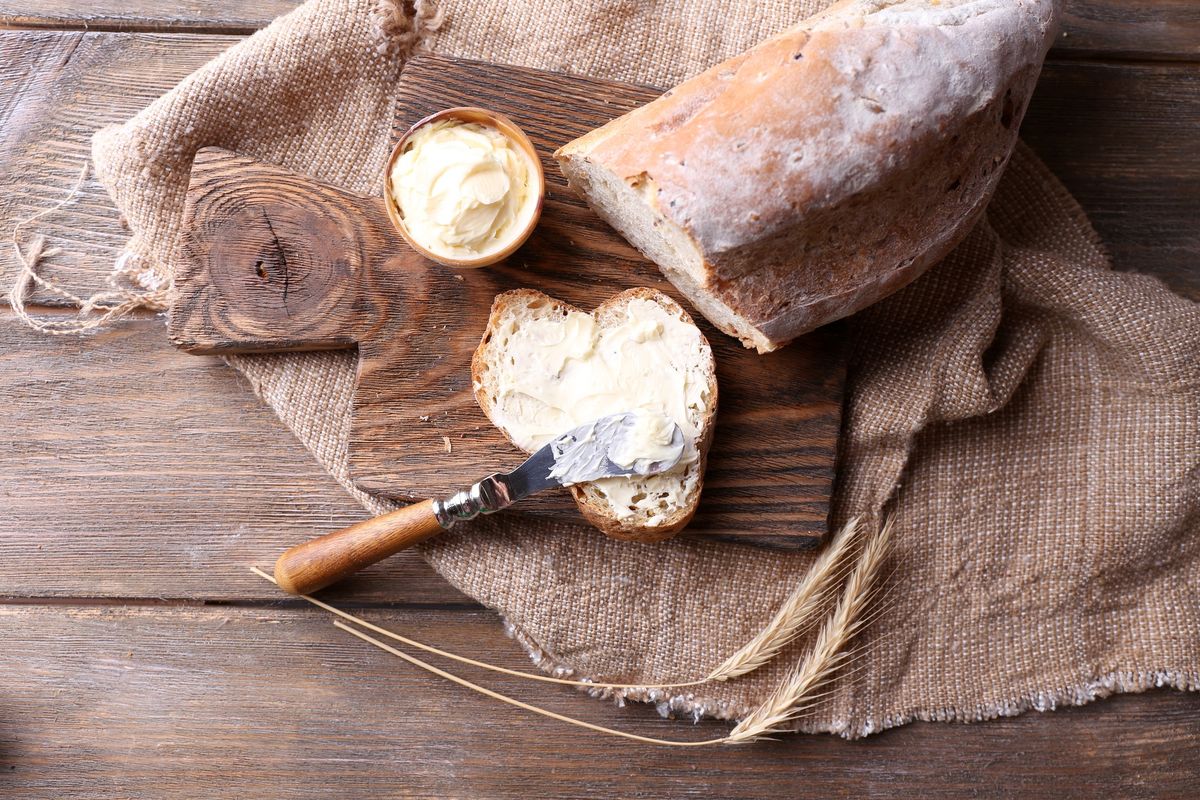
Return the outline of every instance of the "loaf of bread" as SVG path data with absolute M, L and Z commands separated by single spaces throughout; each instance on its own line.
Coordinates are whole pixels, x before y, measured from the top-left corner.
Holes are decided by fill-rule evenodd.
M 613 538 L 653 542 L 673 536 L 691 520 L 699 501 L 718 406 L 714 358 L 708 342 L 687 313 L 665 294 L 640 287 L 619 293 L 588 314 L 535 290 L 513 290 L 496 296 L 485 332 L 472 360 L 473 391 L 485 415 L 519 448 L 530 454 L 564 432 L 610 413 L 643 410 L 665 415 L 679 426 L 684 436 L 684 454 L 673 469 L 648 477 L 608 478 L 569 487 L 584 518 Z
M 761 352 L 772 351 L 813 328 L 855 312 L 909 283 L 958 243 L 985 206 L 1016 141 L 1017 132 L 1055 28 L 1057 0 L 848 0 L 685 82 L 658 99 L 564 146 L 555 154 L 569 182 L 599 214 L 660 267 L 664 274 L 715 326 Z

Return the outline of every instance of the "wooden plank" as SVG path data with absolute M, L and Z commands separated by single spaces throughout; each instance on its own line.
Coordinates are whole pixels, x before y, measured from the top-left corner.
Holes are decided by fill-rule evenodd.
M 854 743 L 827 736 L 793 736 L 755 745 L 674 751 L 597 735 L 496 703 L 415 669 L 332 627 L 324 613 L 307 608 L 81 608 L 0 605 L 0 667 L 4 724 L 0 728 L 0 782 L 6 796 L 76 798 L 156 797 L 328 797 L 333 790 L 347 797 L 718 797 L 722 798 L 817 797 L 1188 797 L 1200 779 L 1197 760 L 1189 755 L 1200 740 L 1200 695 L 1163 692 L 974 726 L 920 723 Z M 528 684 L 464 668 L 462 674 L 528 701 L 600 724 L 644 735 L 693 740 L 719 737 L 729 726 L 711 721 L 698 725 L 660 720 L 648 706 L 600 704 L 568 688 Z M 496 635 L 496 619 L 488 613 L 373 610 L 370 619 L 422 639 L 513 668 L 530 668 L 516 644 Z
M 917 724 L 855 744 L 824 737 L 793 737 L 751 748 L 676 753 L 594 737 L 444 687 L 380 654 L 355 651 L 308 612 L 289 609 L 192 608 L 110 609 L 6 606 L 0 619 L 0 718 L 0 785 L 8 795 L 27 797 L 194 797 L 201 785 L 205 796 L 325 797 L 333 785 L 353 796 L 829 796 L 1192 797 L 1200 778 L 1192 752 L 1199 741 L 1197 696 L 1163 692 L 974 726 Z M 132 446 L 161 442 L 162 431 L 138 416 L 146 412 L 184 430 L 171 457 L 182 460 L 199 439 L 186 426 L 221 416 L 214 447 L 230 439 L 237 452 L 261 446 L 268 470 L 294 463 L 297 497 L 329 493 L 325 510 L 299 512 L 348 520 L 357 510 L 224 369 L 208 364 L 212 376 L 191 372 L 164 395 L 142 379 L 176 373 L 162 358 L 161 327 L 147 321 L 127 350 L 110 350 L 104 337 L 70 345 L 41 337 L 0 339 L 0 353 L 24 350 L 30 357 L 0 367 L 0 396 L 10 399 L 13 373 L 45 362 L 40 345 L 61 347 L 59 370 L 31 379 L 44 451 L 18 453 L 6 438 L 0 490 L 0 593 L 18 576 L 18 594 L 89 595 L 100 578 L 113 592 L 171 596 L 182 579 L 194 598 L 211 597 L 215 580 L 188 582 L 208 569 L 178 570 L 194 527 L 159 523 L 193 506 L 173 497 L 213 465 L 204 453 L 148 491 Z M 1105 164 L 1123 163 L 1138 200 L 1150 198 L 1156 185 L 1187 194 L 1196 184 L 1165 180 L 1187 164 L 1162 160 L 1194 138 L 1195 106 L 1156 105 L 1149 136 L 1140 135 L 1133 114 L 1142 64 L 1097 88 L 1082 79 L 1060 94 L 1076 116 L 1068 127 L 1046 113 L 1046 143 L 1059 147 L 1050 164 L 1067 180 L 1097 180 L 1085 207 L 1115 210 L 1114 231 L 1135 231 L 1140 212 L 1126 194 L 1105 194 Z M 26 164 L 20 153 L 41 135 L 53 142 L 83 142 L 95 119 L 125 116 L 143 103 L 127 100 L 134 88 L 104 85 L 110 64 L 141 57 L 153 64 L 154 47 L 113 36 L 91 55 L 95 81 L 86 94 L 57 86 L 58 101 L 13 116 L 14 101 L 51 89 L 29 65 L 74 61 L 63 34 L 54 34 L 25 61 L 9 59 L 11 40 L 0 40 L 0 183 Z M 513 667 L 527 663 L 516 647 L 499 638 L 490 615 L 377 613 L 388 624 Z M 619 710 L 558 690 L 530 689 L 488 678 L 485 682 L 593 721 L 653 735 L 701 735 L 726 729 L 708 722 L 698 731 L 662 725 L 647 708 Z M 1194 207 L 1167 194 L 1153 208 L 1167 233 L 1195 225 Z M 159 82 L 195 54 L 193 42 L 180 36 L 147 80 Z M 56 199 L 76 172 L 66 164 L 17 199 Z M 214 492 L 205 508 L 244 520 L 258 517 L 246 497 Z M 1128 251 L 1128 266 L 1152 270 L 1160 260 L 1148 237 Z M 107 429 L 64 443 L 88 418 L 93 408 L 104 426 L 125 425 L 125 440 Z M 64 222 L 71 243 L 95 246 L 94 225 Z M 277 502 L 270 523 L 291 532 L 298 507 Z M 1181 70 L 1161 74 L 1164 97 L 1195 75 Z M 96 542 L 119 539 L 114 560 L 96 565 Z M 1101 130 L 1103 145 L 1072 149 L 1082 131 Z M 114 370 L 126 384 L 72 371 L 84 361 L 91 370 Z M 42 459 L 40 481 L 16 475 L 28 458 Z M 7 187 L 0 191 L 0 228 L 10 223 Z M 121 468 L 105 474 L 89 465 L 97 456 Z M 141 485 L 122 487 L 120 470 L 133 470 Z M 396 592 L 417 588 L 399 575 L 388 585 Z M 277 426 L 242 439 L 239 430 L 260 424 Z M 37 544 L 64 542 L 62 550 L 46 557 Z M 19 517 L 8 512 L 27 493 L 33 494 Z M 153 564 L 141 589 L 135 576 L 147 562 Z M 112 236 L 119 246 L 125 236 L 112 216 Z M 1124 111 L 1106 132 L 1113 103 Z M 1167 268 L 1171 281 L 1187 280 L 1185 272 Z M 208 551 L 223 543 L 196 535 Z M 144 552 L 165 546 L 158 564 Z M 239 474 L 253 478 L 253 469 L 238 461 Z M 1115 253 L 1122 245 L 1100 227 Z M 1055 158 L 1073 162 L 1069 177 Z M 129 399 L 147 397 L 144 412 Z M 262 599 L 244 584 L 239 594 Z
M 1198 247 L 1196 169 L 1196 120 L 1200 118 L 1199 71 L 1190 65 L 1048 63 L 1022 132 L 1080 200 L 1122 269 L 1160 273 L 1174 285 L 1195 295 L 1200 274 L 1192 271 Z M 0 32 L 0 241 L 7 241 L 13 221 L 59 201 L 74 181 L 95 129 L 127 118 L 201 64 L 237 40 L 233 37 L 97 33 L 21 32 Z M 48 262 L 75 287 L 95 287 L 129 238 L 103 189 L 92 179 L 79 203 L 35 226 L 66 251 Z M 8 247 L 0 247 L 0 284 L 9 284 L 15 262 Z
M 1052 50 L 1051 57 L 1132 58 L 1152 60 L 1174 60 L 1195 61 L 1200 58 L 1200 4 L 1192 0 L 1140 0 L 1134 4 L 1126 0 L 1066 0 L 1061 33 Z
M 0 597 L 181 598 L 225 601 L 274 599 L 278 592 L 248 571 L 249 564 L 269 565 L 286 547 L 361 519 L 365 513 L 249 390 L 235 372 L 214 358 L 189 356 L 167 346 L 162 320 L 152 318 L 124 323 L 110 331 L 85 338 L 44 336 L 21 325 L 7 309 L 0 317 L 0 394 L 5 404 L 5 434 L 0 440 Z M 412 551 L 381 563 L 332 593 L 363 601 L 476 605 L 449 585 Z
M 301 0 L 190 0 L 185 6 L 148 0 L 92 0 L 85 9 L 73 0 L 0 0 L 0 26 L 79 29 L 98 31 L 135 31 L 243 34 L 253 32 L 299 4 Z M 1064 11 L 1063 32 L 1053 50 L 1054 56 L 1194 60 L 1200 57 L 1200 6 L 1192 0 L 1144 0 L 1135 4 L 1124 0 L 1067 0 Z
M 165 3 L 152 0 L 92 0 L 84 7 L 72 0 L 0 0 L 0 26 L 35 28 L 84 29 L 96 31 L 214 33 L 229 34 L 247 34 L 266 26 L 272 19 L 295 8 L 303 0 L 190 0 L 186 3 Z
M 1086 211 L 1119 269 L 1157 274 L 1179 292 L 1200 300 L 1200 113 L 1200 65 L 1047 64 L 1022 126 L 1022 136 L 1054 171 Z

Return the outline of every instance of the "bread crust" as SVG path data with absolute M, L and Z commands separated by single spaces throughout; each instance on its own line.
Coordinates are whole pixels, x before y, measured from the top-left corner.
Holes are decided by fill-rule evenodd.
M 711 347 L 702 332 L 698 331 L 707 359 L 706 372 L 710 402 L 700 427 L 701 435 L 696 444 L 699 457 L 696 488 L 689 500 L 670 514 L 664 524 L 649 526 L 622 520 L 609 511 L 602 502 L 588 497 L 589 482 L 567 487 L 585 519 L 610 537 L 627 541 L 654 542 L 669 539 L 685 527 L 694 515 L 702 493 L 708 453 L 713 437 L 718 404 L 718 389 Z M 487 392 L 484 377 L 492 361 L 500 353 L 490 347 L 492 335 L 515 308 L 524 306 L 530 301 L 543 301 L 556 311 L 589 313 L 534 289 L 518 289 L 499 294 L 494 299 L 487 325 L 472 359 L 471 372 L 475 398 L 483 412 L 512 444 L 525 452 L 496 421 L 493 398 Z M 694 326 L 694 320 L 681 306 L 668 296 L 654 289 L 637 287 L 622 292 L 610 298 L 590 312 L 601 326 L 617 319 L 631 299 L 643 299 L 656 303 L 687 324 Z
M 909 283 L 958 244 L 985 207 L 1016 142 L 1017 131 L 1055 29 L 1059 0 L 848 0 L 677 86 L 664 96 L 564 146 L 555 155 L 569 181 L 601 215 L 661 266 L 665 274 L 715 325 L 762 352 L 776 349 L 802 333 L 865 307 Z M 599 173 L 640 188 L 656 219 L 656 232 L 637 231 L 597 190 L 594 178 Z M 694 247 L 699 258 L 662 259 L 662 230 L 676 231 Z

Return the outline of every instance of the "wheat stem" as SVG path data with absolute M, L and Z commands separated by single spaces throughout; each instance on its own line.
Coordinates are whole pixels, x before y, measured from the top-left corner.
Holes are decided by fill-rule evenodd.
M 595 689 L 637 689 L 642 690 L 683 688 L 701 685 L 705 680 L 694 680 L 674 683 L 638 684 L 606 683 L 560 678 L 510 669 L 462 656 L 409 638 L 369 622 L 308 595 L 297 595 L 309 603 L 356 625 L 404 644 L 460 663 L 515 677 L 533 681 Z M 251 571 L 275 584 L 274 577 L 256 567 L 251 567 Z
M 436 667 L 414 656 L 410 655 L 340 621 L 336 620 L 332 623 L 337 627 L 413 665 L 478 693 L 513 706 L 575 726 L 606 734 L 649 744 L 680 747 L 690 747 L 705 746 L 727 742 L 727 737 L 698 741 L 682 741 L 661 739 L 643 736 L 597 725 L 560 714 L 541 707 L 531 705 L 506 695 L 491 690 Z
M 417 667 L 492 699 L 575 726 L 643 743 L 679 747 L 691 747 L 754 741 L 786 730 L 786 725 L 828 695 L 829 691 L 814 693 L 852 656 L 845 646 L 867 620 L 861 612 L 875 594 L 878 571 L 886 556 L 893 526 L 890 519 L 863 547 L 837 605 L 825 621 L 809 654 L 759 708 L 739 723 L 727 737 L 691 742 L 647 737 L 589 723 L 535 706 L 486 688 L 433 665 L 377 639 L 338 619 L 333 625 Z M 655 686 L 596 683 L 555 678 L 515 671 L 460 656 L 398 635 L 305 594 L 299 597 L 343 619 L 413 647 L 463 663 L 520 678 L 594 688 L 637 689 L 691 686 L 705 681 Z M 774 646 L 778 653 L 777 643 L 790 629 L 792 638 L 808 615 L 798 612 L 810 602 L 803 598 L 793 603 L 797 590 L 777 615 L 778 620 L 789 608 L 800 621 L 787 620 L 776 626 L 773 636 L 758 636 L 738 653 L 743 654 L 757 643 L 757 653 L 745 658 L 739 666 L 745 666 Z M 857 531 L 856 521 L 850 522 L 829 549 L 839 551 L 832 557 L 827 551 L 809 572 L 818 577 L 805 583 L 824 583 Z M 274 583 L 273 577 L 256 567 L 250 567 L 255 574 Z M 819 596 L 827 590 L 812 589 Z
M 509 669 L 472 659 L 419 642 L 368 622 L 307 595 L 299 596 L 312 604 L 364 628 L 407 645 L 462 663 L 515 677 L 541 682 L 599 689 L 661 689 L 694 687 L 710 681 L 724 681 L 753 672 L 771 660 L 785 646 L 814 622 L 814 615 L 841 574 L 838 567 L 842 557 L 856 538 L 860 529 L 859 521 L 857 517 L 844 525 L 827 548 L 807 572 L 804 580 L 788 598 L 766 627 L 704 679 L 652 684 L 606 683 L 559 678 Z M 256 567 L 250 567 L 253 572 L 275 584 L 274 577 Z
M 817 613 L 840 576 L 838 566 L 851 544 L 856 540 L 860 527 L 858 517 L 848 521 L 807 572 L 803 580 L 785 601 L 767 626 L 709 675 L 707 680 L 724 681 L 753 672 L 773 659 L 781 649 L 814 623 Z
M 875 535 L 866 542 L 836 607 L 823 624 L 809 654 L 772 693 L 762 705 L 739 723 L 728 737 L 731 743 L 749 742 L 787 729 L 786 725 L 809 706 L 800 703 L 809 698 L 814 690 L 830 679 L 848 657 L 845 646 L 861 626 L 861 615 L 873 592 L 875 579 L 888 551 L 893 525 L 890 518 Z

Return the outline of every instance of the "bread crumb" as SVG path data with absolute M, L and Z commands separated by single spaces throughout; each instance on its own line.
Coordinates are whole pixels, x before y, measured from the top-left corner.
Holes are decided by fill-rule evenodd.
M 456 274 L 452 277 L 457 280 L 461 282 L 465 281 L 464 280 L 464 277 L 460 274 Z
M 446 453 L 448 454 L 452 452 L 452 444 L 450 439 L 447 435 L 442 437 Z
M 427 422 L 431 421 L 429 415 L 423 415 L 419 416 L 419 421 L 423 422 Z

